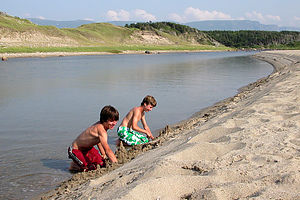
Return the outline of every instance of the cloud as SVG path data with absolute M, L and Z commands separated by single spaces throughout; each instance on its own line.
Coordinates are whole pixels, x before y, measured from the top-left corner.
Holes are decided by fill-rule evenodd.
M 231 16 L 222 12 L 218 11 L 213 11 L 201 10 L 198 8 L 197 8 L 190 7 L 186 8 L 183 15 L 182 16 L 178 14 L 174 13 L 171 14 L 167 17 L 170 19 L 179 22 L 197 21 L 204 20 L 217 20 L 231 19 Z
M 119 15 L 119 16 L 122 20 L 127 21 L 130 19 L 130 13 L 124 10 L 120 10 Z
M 137 9 L 135 11 L 134 9 L 134 14 L 137 19 L 139 20 L 139 19 L 147 21 L 155 21 L 156 19 L 156 17 L 155 16 L 151 14 L 146 12 L 145 10 Z
M 184 13 L 185 13 L 186 16 L 192 19 L 199 20 L 204 20 L 221 19 L 231 19 L 231 16 L 221 12 L 217 11 L 211 11 L 201 10 L 197 8 L 190 7 L 186 9 Z
M 90 18 L 84 18 L 84 20 L 91 21 L 96 21 L 94 19 Z
M 37 18 L 43 20 L 47 19 L 46 18 L 42 16 L 38 16 Z
M 281 20 L 280 16 L 278 16 L 266 15 L 266 18 L 270 20 L 278 21 L 282 21 Z
M 295 17 L 294 15 L 293 20 L 288 21 L 290 22 L 289 25 L 289 26 L 293 26 L 298 27 L 300 28 L 300 17 L 296 16 Z
M 108 12 L 107 10 L 106 16 L 108 20 L 115 21 L 128 21 L 130 18 L 130 13 L 124 10 L 115 11 L 113 10 L 109 10 Z
M 129 12 L 125 10 L 121 10 L 117 11 L 115 10 L 111 10 L 107 11 L 106 16 L 107 19 L 113 21 L 125 21 L 132 20 L 151 21 L 155 21 L 156 19 L 157 18 L 153 15 L 149 13 L 144 10 L 140 9 L 136 9 L 135 11 Z
M 23 15 L 27 18 L 28 18 L 32 15 L 30 13 L 26 13 Z
M 300 17 L 294 16 L 294 20 L 299 21 L 300 21 Z
M 251 11 L 253 12 L 247 12 L 245 15 L 247 19 L 254 20 L 258 21 L 262 23 L 271 23 L 281 21 L 281 20 L 280 16 L 266 15 L 264 15 L 255 11 Z
M 184 18 L 179 15 L 175 13 L 172 13 L 168 15 L 168 19 L 171 19 L 172 21 L 179 22 L 184 22 Z
M 118 13 L 116 11 L 110 10 L 108 12 L 107 10 L 106 17 L 109 19 L 107 20 L 117 21 L 118 19 Z
M 256 11 L 248 12 L 243 16 L 236 18 L 232 18 L 230 15 L 223 12 L 214 10 L 215 11 L 202 10 L 198 8 L 190 7 L 189 7 L 185 9 L 183 14 L 181 15 L 177 13 L 172 13 L 168 15 L 168 20 L 169 20 L 182 23 L 187 22 L 193 21 L 210 20 L 232 20 L 236 19 L 243 20 L 249 19 L 247 20 L 253 20 L 258 21 L 264 24 L 277 23 L 281 20 L 280 16 L 271 15 L 267 14 L 265 15 Z M 296 16 L 295 19 L 297 19 Z M 298 19 L 300 19 L 299 16 Z

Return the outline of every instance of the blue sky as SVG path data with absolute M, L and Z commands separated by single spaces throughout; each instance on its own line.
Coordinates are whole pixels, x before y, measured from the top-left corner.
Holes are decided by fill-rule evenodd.
M 0 11 L 5 12 L 10 15 L 17 16 L 23 18 L 38 18 L 56 20 L 69 20 L 86 19 L 100 22 L 117 20 L 118 21 L 167 21 L 186 22 L 206 20 L 239 19 L 255 20 L 265 24 L 274 24 L 282 26 L 293 26 L 300 27 L 300 0 L 150 0 L 146 1 L 136 0 L 111 0 L 107 1 L 99 0 L 12 0 L 2 0 L 1 4 Z

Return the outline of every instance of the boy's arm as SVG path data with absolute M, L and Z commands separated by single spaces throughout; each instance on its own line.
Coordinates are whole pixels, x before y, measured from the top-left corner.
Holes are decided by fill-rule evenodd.
M 102 156 L 105 160 L 107 157 L 105 151 L 102 145 L 100 144 L 102 143 L 98 143 L 97 145 L 99 150 L 100 150 Z
M 148 133 L 146 133 L 147 135 L 150 139 L 154 139 L 154 138 L 151 132 L 149 127 L 148 126 L 146 122 L 145 115 L 143 115 L 141 119 L 142 124 L 144 128 Z
M 111 149 L 110 148 L 107 142 L 107 132 L 104 130 L 100 130 L 99 133 L 100 145 L 98 147 L 101 145 L 103 149 L 103 150 L 111 162 L 115 163 L 116 161 L 117 163 L 117 159 L 115 155 Z
M 133 112 L 132 127 L 132 129 L 136 131 L 141 133 L 145 133 L 147 136 L 149 133 L 149 131 L 145 129 L 143 129 L 138 126 L 138 122 L 141 118 L 141 113 L 139 111 L 135 110 Z

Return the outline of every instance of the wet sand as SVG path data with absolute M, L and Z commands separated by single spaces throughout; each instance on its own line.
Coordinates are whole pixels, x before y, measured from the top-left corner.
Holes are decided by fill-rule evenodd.
M 26 53 L 0 53 L 0 59 L 1 57 L 3 61 L 5 61 L 11 58 L 23 58 L 36 57 L 40 58 L 47 57 L 56 57 L 73 56 L 92 55 L 107 55 L 126 54 L 151 54 L 170 53 L 177 53 L 188 52 L 186 53 L 193 52 L 209 52 L 224 51 L 222 50 L 159 50 L 147 51 L 143 51 L 125 50 L 127 51 L 122 51 L 118 53 L 106 52 L 46 52 Z
M 269 76 L 242 88 L 239 94 L 220 102 L 197 113 L 192 118 L 175 125 L 165 127 L 158 138 L 148 144 L 137 146 L 129 150 L 121 146 L 116 153 L 120 163 L 86 173 L 77 173 L 69 180 L 62 183 L 60 187 L 43 195 L 41 199 L 221 199 L 300 199 L 300 60 L 300 51 L 271 51 L 258 53 L 256 57 L 271 63 L 274 67 L 274 72 Z

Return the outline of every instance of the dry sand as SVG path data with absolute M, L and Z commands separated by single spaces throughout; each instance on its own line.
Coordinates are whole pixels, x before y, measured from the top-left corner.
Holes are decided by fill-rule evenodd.
M 271 75 L 243 88 L 240 93 L 201 111 L 190 119 L 161 131 L 161 136 L 147 145 L 136 147 L 128 152 L 123 147 L 117 152 L 119 161 L 126 164 L 109 165 L 107 169 L 99 169 L 93 172 L 75 174 L 72 179 L 65 182 L 57 189 L 44 195 L 43 198 L 48 199 L 154 199 L 259 199 L 300 199 L 300 51 L 274 51 L 260 53 L 255 57 L 268 61 L 274 65 L 275 71 Z

